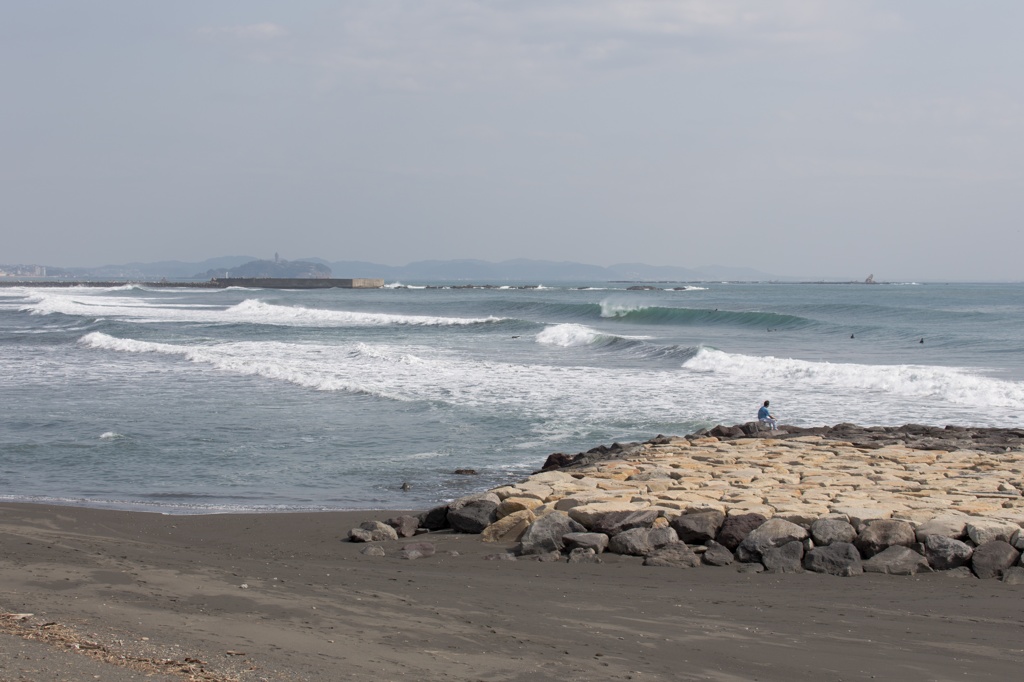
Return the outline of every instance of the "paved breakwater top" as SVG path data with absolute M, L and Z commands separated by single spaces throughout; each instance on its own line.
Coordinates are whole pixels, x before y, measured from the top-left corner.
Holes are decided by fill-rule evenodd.
M 1024 567 L 1017 565 L 1024 545 L 1024 430 L 916 426 L 863 428 L 848 424 L 814 429 L 787 427 L 765 433 L 750 424 L 733 427 L 721 426 L 684 437 L 659 436 L 644 443 L 616 444 L 575 455 L 553 454 L 542 470 L 522 481 L 461 499 L 391 526 L 405 532 L 446 529 L 479 534 L 488 542 L 519 543 L 509 557 L 528 555 L 558 557 L 567 554 L 570 561 L 598 560 L 603 551 L 643 556 L 645 564 L 684 567 L 707 563 L 781 572 L 808 570 L 846 575 L 869 571 L 912 574 L 921 570 L 961 569 L 982 577 L 1008 576 L 1024 582 Z M 372 525 L 349 532 L 353 540 L 376 541 L 390 536 L 389 530 Z
M 333 278 L 215 278 L 207 281 L 135 281 L 127 280 L 105 281 L 75 280 L 0 280 L 0 287 L 30 287 L 53 288 L 87 287 L 96 288 L 113 288 L 132 284 L 145 287 L 160 288 L 222 289 L 230 287 L 282 289 L 318 289 L 341 288 L 361 289 L 366 288 L 383 288 L 384 279 L 364 278 L 341 279 Z

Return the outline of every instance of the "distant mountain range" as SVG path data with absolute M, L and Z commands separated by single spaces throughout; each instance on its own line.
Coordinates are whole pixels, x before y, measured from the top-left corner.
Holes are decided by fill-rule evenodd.
M 429 260 L 413 262 L 403 266 L 392 266 L 362 261 L 328 261 L 318 258 L 305 258 L 293 261 L 257 259 L 251 256 L 224 256 L 199 262 L 163 261 L 148 263 L 137 262 L 88 268 L 82 267 L 61 268 L 39 265 L 0 265 L 0 272 L 20 275 L 112 280 L 209 279 L 216 277 L 258 277 L 263 276 L 294 277 L 382 278 L 390 282 L 399 281 L 405 283 L 449 281 L 481 282 L 498 281 L 538 283 L 561 281 L 643 281 L 658 282 L 717 281 L 767 281 L 781 279 L 775 275 L 753 269 L 728 266 L 708 266 L 692 268 L 626 263 L 606 267 L 574 262 L 519 259 L 496 262 L 480 260 Z

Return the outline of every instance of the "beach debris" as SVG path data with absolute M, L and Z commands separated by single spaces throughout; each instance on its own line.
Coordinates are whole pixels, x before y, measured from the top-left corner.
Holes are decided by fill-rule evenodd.
M 567 563 L 574 564 L 586 563 L 593 564 L 599 564 L 604 562 L 597 554 L 593 548 L 576 547 L 570 551 L 567 559 Z
M 239 585 L 240 590 L 241 589 L 248 589 L 249 587 L 250 586 L 246 583 L 243 583 Z
M 485 555 L 482 559 L 489 561 L 516 561 L 517 557 L 514 553 L 508 552 L 498 553 Z

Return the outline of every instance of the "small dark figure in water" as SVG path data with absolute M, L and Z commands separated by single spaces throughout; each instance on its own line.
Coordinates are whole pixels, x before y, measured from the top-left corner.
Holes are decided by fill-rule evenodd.
M 924 342 L 924 338 L 922 337 L 919 342 L 921 344 L 925 343 Z
M 855 338 L 855 336 L 852 332 L 850 338 L 853 339 Z

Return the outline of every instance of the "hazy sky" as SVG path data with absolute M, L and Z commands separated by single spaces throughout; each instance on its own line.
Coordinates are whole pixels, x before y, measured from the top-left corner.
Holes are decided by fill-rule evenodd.
M 605 265 L 626 261 L 685 266 L 732 263 L 786 276 L 867 276 L 883 279 L 1024 279 L 1024 2 L 821 0 L 421 0 L 92 2 L 35 0 L 0 3 L 0 219 L 3 229 L 0 263 L 82 265 L 170 259 L 197 260 L 229 254 L 369 260 L 392 265 L 433 258 L 570 260 Z

